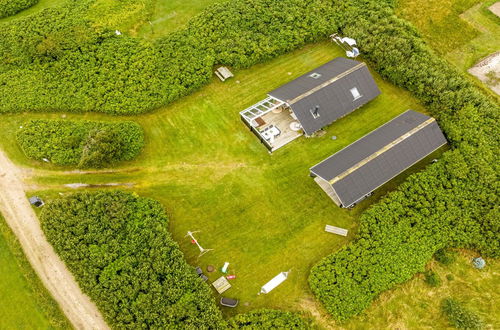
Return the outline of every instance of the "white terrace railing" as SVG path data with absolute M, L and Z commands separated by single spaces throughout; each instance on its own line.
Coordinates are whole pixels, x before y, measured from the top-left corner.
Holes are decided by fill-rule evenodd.
M 240 113 L 250 124 L 256 118 L 260 117 L 273 110 L 283 105 L 285 102 L 282 101 L 271 96 L 270 96 L 265 99 L 251 106 L 240 112 Z

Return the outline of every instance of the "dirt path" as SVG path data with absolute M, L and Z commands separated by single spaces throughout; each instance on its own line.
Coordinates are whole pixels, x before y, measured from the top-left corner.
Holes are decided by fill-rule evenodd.
M 488 86 L 492 90 L 500 96 L 500 51 L 499 51 L 483 59 L 473 67 L 468 70 L 468 72 L 475 76 Z
M 17 237 L 27 258 L 43 283 L 57 302 L 69 320 L 76 329 L 109 329 L 93 302 L 80 289 L 74 278 L 48 242 L 42 231 L 37 218 L 25 195 L 23 177 L 23 172 L 12 163 L 0 149 L 0 210 L 6 221 Z

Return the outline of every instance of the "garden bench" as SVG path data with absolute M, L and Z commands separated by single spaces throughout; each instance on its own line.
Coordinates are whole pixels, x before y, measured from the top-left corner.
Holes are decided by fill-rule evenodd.
M 349 230 L 341 228 L 329 225 L 326 225 L 325 227 L 325 231 L 331 233 L 332 233 L 343 236 L 347 236 Z

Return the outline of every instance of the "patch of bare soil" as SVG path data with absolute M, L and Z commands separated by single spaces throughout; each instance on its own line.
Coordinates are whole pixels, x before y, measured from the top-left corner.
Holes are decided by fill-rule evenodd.
M 0 210 L 7 223 L 17 237 L 30 264 L 69 320 L 76 329 L 109 329 L 94 303 L 81 290 L 73 276 L 48 242 L 41 228 L 37 217 L 27 199 L 25 192 L 26 187 L 24 183 L 26 172 L 17 168 L 0 149 Z
M 300 309 L 310 314 L 317 324 L 319 326 L 323 329 L 329 330 L 340 329 L 340 328 L 335 322 L 322 307 L 318 302 L 313 299 L 304 298 L 299 302 Z
M 94 184 L 76 183 L 72 183 L 70 184 L 66 184 L 63 186 L 68 187 L 73 189 L 84 188 L 94 188 L 113 187 L 117 187 L 121 186 L 130 187 L 134 186 L 134 183 L 114 183 Z
M 473 67 L 468 70 L 468 72 L 478 78 L 497 94 L 500 95 L 500 51 L 499 51 L 483 59 L 479 62 Z
M 101 175 L 106 174 L 127 173 L 131 173 L 140 171 L 140 169 L 138 168 L 130 168 L 132 169 L 128 169 L 108 170 L 88 170 L 90 171 L 84 170 L 78 170 L 80 169 L 75 170 L 65 171 L 64 174 L 77 174 L 90 175 L 99 174 Z

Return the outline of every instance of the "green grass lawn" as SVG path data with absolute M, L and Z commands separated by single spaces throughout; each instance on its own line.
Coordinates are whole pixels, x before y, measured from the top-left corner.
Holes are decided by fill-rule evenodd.
M 401 17 L 411 22 L 419 30 L 423 37 L 437 53 L 443 56 L 465 72 L 481 59 L 499 50 L 500 46 L 500 19 L 487 9 L 498 0 L 483 1 L 479 0 L 400 0 L 395 12 Z
M 478 255 L 468 251 L 460 251 L 457 261 L 449 266 L 444 266 L 434 261 L 427 266 L 434 270 L 439 276 L 442 282 L 441 286 L 434 288 L 430 287 L 424 281 L 424 277 L 421 273 L 411 280 L 388 291 L 383 293 L 363 315 L 354 318 L 343 325 L 348 329 L 441 329 L 452 328 L 445 317 L 441 312 L 440 306 L 442 299 L 452 297 L 460 301 L 465 307 L 479 315 L 486 325 L 486 329 L 498 329 L 500 325 L 500 263 L 493 259 L 487 259 L 487 267 L 481 271 L 472 267 L 471 260 Z M 451 280 L 446 279 L 449 275 L 453 276 Z
M 421 33 L 426 41 L 439 53 L 443 55 L 465 44 L 480 34 L 480 32 L 467 22 L 458 17 L 463 12 L 482 0 L 399 0 L 396 12 L 398 15 L 413 23 Z
M 0 329 L 70 329 L 69 324 L 36 275 L 25 258 L 19 244 L 14 235 L 10 230 L 2 217 L 0 217 Z
M 120 165 L 115 172 L 98 175 L 84 175 L 72 173 L 62 173 L 44 164 L 47 170 L 36 172 L 41 177 L 35 181 L 38 189 L 50 189 L 54 195 L 64 189 L 60 183 L 81 182 L 91 183 L 114 182 L 127 182 L 136 184 L 132 189 L 140 194 L 159 199 L 165 206 L 171 218 L 171 232 L 192 265 L 205 267 L 210 264 L 220 268 L 225 261 L 230 262 L 230 273 L 237 276 L 226 295 L 240 299 L 239 308 L 224 311 L 229 315 L 261 307 L 302 310 L 305 303 L 312 298 L 307 282 L 310 267 L 320 259 L 343 246 L 352 238 L 357 226 L 357 218 L 361 211 L 378 198 L 386 190 L 380 189 L 377 194 L 351 211 L 338 208 L 314 182 L 308 175 L 308 168 L 408 109 L 425 111 L 409 93 L 386 82 L 374 74 L 382 93 L 378 98 L 327 128 L 324 136 L 317 138 L 299 138 L 271 155 L 267 150 L 239 119 L 239 111 L 265 97 L 267 92 L 336 57 L 343 55 L 340 49 L 327 42 L 306 47 L 250 69 L 235 72 L 235 78 L 224 83 L 214 79 L 211 84 L 163 109 L 136 118 L 146 130 L 146 148 L 136 161 Z M 23 115 L 5 115 L 0 125 L 0 138 L 2 146 L 16 162 L 28 165 L 43 165 L 26 159 L 12 141 L 15 129 L 27 118 L 40 117 L 60 117 L 61 114 Z M 261 286 L 281 271 L 291 270 L 290 278 L 269 295 L 257 295 Z M 198 260 L 198 249 L 184 236 L 188 230 L 201 232 L 196 235 L 203 247 L 215 249 Z M 346 238 L 325 233 L 323 229 L 326 223 L 350 229 L 350 235 Z M 68 115 L 68 118 L 103 119 L 116 118 L 97 114 Z M 218 272 L 210 275 L 210 282 L 222 275 Z M 385 187 L 394 188 L 394 183 Z
M 495 52 L 500 50 L 500 18 L 492 13 L 488 8 L 498 0 L 490 0 L 478 4 L 465 11 L 460 17 L 467 22 L 480 32 L 478 36 L 457 49 L 452 51 L 445 56 L 460 68 L 465 71 L 476 63 L 481 59 Z
M 157 0 L 150 21 L 151 23 L 144 24 L 139 30 L 139 35 L 146 38 L 156 38 L 167 34 L 182 27 L 188 22 L 190 18 L 194 16 L 210 5 L 219 2 L 226 1 L 224 0 Z

